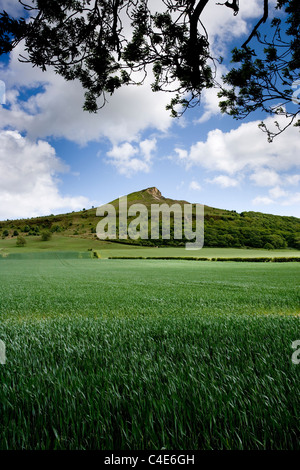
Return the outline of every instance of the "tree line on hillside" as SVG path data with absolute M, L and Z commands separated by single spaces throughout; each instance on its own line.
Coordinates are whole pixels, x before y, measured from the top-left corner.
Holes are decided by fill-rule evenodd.
M 238 248 L 249 247 L 254 248 L 277 249 L 289 248 L 300 249 L 300 220 L 294 217 L 289 217 L 275 216 L 253 212 L 243 212 L 239 214 L 234 211 L 220 211 L 220 214 L 213 210 L 207 210 L 204 220 L 204 247 L 233 247 Z M 155 239 L 151 239 L 150 234 L 150 228 L 148 240 L 141 239 L 133 240 L 115 240 L 121 243 L 134 244 L 146 246 L 184 246 L 188 241 L 183 232 L 183 238 L 178 240 L 174 239 L 173 218 L 171 214 L 170 239 Z M 117 237 L 119 228 L 117 223 L 116 229 Z M 162 232 L 162 226 L 160 223 L 160 235 Z M 195 230 L 195 221 L 192 228 Z
M 25 236 L 40 236 L 41 241 L 49 241 L 52 237 L 53 230 L 51 231 L 46 229 L 41 231 L 39 226 L 29 226 L 27 224 L 23 227 L 18 226 L 18 229 L 11 229 L 7 228 L 2 231 L 2 240 L 8 237 L 12 238 L 16 237 L 16 245 L 20 247 L 25 246 L 27 242 Z M 0 228 L 2 228 L 1 224 Z
M 291 248 L 300 249 L 300 218 L 276 216 L 254 212 L 243 212 L 239 214 L 234 211 L 223 211 L 206 207 L 204 221 L 204 247 L 244 247 L 274 249 Z M 70 235 L 70 229 L 78 226 L 73 221 L 54 218 L 51 224 L 51 219 L 43 220 L 26 221 L 17 224 L 5 222 L 0 225 L 0 232 L 2 228 L 2 238 L 22 236 L 42 236 L 46 238 L 46 233 L 55 234 Z M 132 240 L 118 240 L 119 229 L 118 220 L 116 226 L 117 242 L 148 246 L 184 246 L 188 240 L 184 237 L 178 240 L 174 239 L 173 217 L 171 213 L 170 239 L 151 239 L 150 230 L 150 219 L 148 223 L 149 236 L 147 240 L 142 239 Z M 96 226 L 100 218 L 91 216 L 91 222 L 87 221 L 85 225 L 81 225 L 80 234 L 77 229 L 72 235 L 82 237 L 92 237 L 96 239 Z M 130 218 L 128 224 L 134 219 Z

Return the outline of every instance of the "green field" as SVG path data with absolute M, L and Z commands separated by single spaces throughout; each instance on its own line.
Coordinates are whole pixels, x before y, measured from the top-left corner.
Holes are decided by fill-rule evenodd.
M 198 449 L 299 449 L 300 366 L 292 363 L 292 342 L 300 338 L 299 320 L 300 308 L 299 284 L 300 276 L 300 263 L 222 263 L 150 260 L 78 260 L 68 259 L 19 261 L 7 259 L 0 261 L 0 339 L 6 343 L 7 363 L 1 366 L 0 411 L 1 418 L 0 441 L 1 449 Z
M 233 257 L 251 258 L 258 257 L 300 257 L 300 251 L 293 249 L 279 249 L 275 250 L 232 248 L 210 248 L 206 247 L 200 250 L 187 250 L 183 247 L 158 247 L 160 248 L 128 245 L 117 243 L 101 241 L 97 239 L 88 239 L 73 237 L 69 237 L 54 234 L 52 240 L 45 242 L 41 242 L 39 237 L 30 236 L 26 238 L 27 244 L 23 247 L 16 247 L 16 238 L 4 239 L 0 239 L 0 255 L 11 253 L 43 252 L 50 251 L 74 251 L 83 252 L 92 249 L 98 251 L 102 258 L 106 258 L 114 256 L 120 257 L 125 256 L 136 257 L 140 256 L 145 257 L 203 257 L 207 258 L 218 257 L 228 258 Z

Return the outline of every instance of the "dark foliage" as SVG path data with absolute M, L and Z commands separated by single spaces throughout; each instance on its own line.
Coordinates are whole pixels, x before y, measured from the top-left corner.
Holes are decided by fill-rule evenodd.
M 67 80 L 78 79 L 86 91 L 84 109 L 94 113 L 107 103 L 107 97 L 123 86 L 131 84 L 143 84 L 150 66 L 154 77 L 151 90 L 176 93 L 167 107 L 173 116 L 181 114 L 188 108 L 200 104 L 202 90 L 220 85 L 216 82 L 216 69 L 220 60 L 211 55 L 209 38 L 201 16 L 210 0 L 162 0 L 163 10 L 154 11 L 149 0 L 33 0 L 30 6 L 20 1 L 24 7 L 24 18 L 30 16 L 30 21 L 20 18 L 12 18 L 5 12 L 0 13 L 0 54 L 10 52 L 21 40 L 25 40 L 26 57 L 20 57 L 45 71 L 50 65 Z M 290 123 L 294 121 L 299 112 L 299 102 L 293 111 L 287 111 L 285 105 L 293 100 L 293 84 L 299 77 L 299 0 L 278 0 L 277 8 L 286 12 L 285 20 L 273 19 L 274 35 L 270 40 L 260 34 L 261 25 L 268 20 L 268 0 L 262 0 L 262 17 L 241 49 L 233 50 L 233 62 L 238 63 L 238 68 L 232 68 L 223 81 L 230 87 L 221 91 L 221 110 L 239 119 L 258 109 L 274 114 L 283 114 L 290 118 Z M 216 4 L 215 8 L 229 7 L 236 16 L 239 12 L 239 0 Z M 268 131 L 262 122 L 261 128 L 268 133 L 269 141 L 276 133 Z M 281 105 L 274 109 L 274 100 Z M 278 124 L 278 133 L 283 131 Z

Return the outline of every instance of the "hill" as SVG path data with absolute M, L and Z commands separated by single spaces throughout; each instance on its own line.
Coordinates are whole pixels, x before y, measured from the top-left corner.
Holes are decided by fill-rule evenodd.
M 227 247 L 238 248 L 243 247 L 277 249 L 289 248 L 300 249 L 300 219 L 295 217 L 279 216 L 250 211 L 239 213 L 235 211 L 223 210 L 204 205 L 205 235 L 204 247 Z M 0 221 L 0 234 L 4 240 L 14 239 L 19 235 L 26 237 L 38 237 L 45 231 L 61 236 L 73 246 L 77 239 L 93 240 L 100 243 L 97 238 L 96 227 L 100 219 L 96 214 L 96 207 L 76 212 L 25 219 Z M 157 188 L 153 187 L 132 193 L 127 196 L 128 207 L 140 203 L 150 208 L 151 204 L 180 204 L 181 207 L 189 202 L 182 200 L 175 200 L 164 197 Z M 132 244 L 146 246 L 184 246 L 186 240 L 174 240 L 171 233 L 171 240 L 116 240 L 116 243 Z M 118 199 L 111 202 L 115 207 L 118 214 Z

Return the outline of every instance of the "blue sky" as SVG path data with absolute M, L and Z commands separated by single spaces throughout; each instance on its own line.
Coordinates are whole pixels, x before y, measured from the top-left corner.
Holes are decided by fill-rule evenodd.
M 83 111 L 83 90 L 78 82 L 66 82 L 50 69 L 44 73 L 28 64 L 20 63 L 18 57 L 24 47 L 21 43 L 9 57 L 2 58 L 0 64 L 0 79 L 6 84 L 6 104 L 0 107 L 0 219 L 29 217 L 39 215 L 56 214 L 103 204 L 125 194 L 152 186 L 158 187 L 164 196 L 236 211 L 249 210 L 300 217 L 300 146 L 299 131 L 291 127 L 270 144 L 264 133 L 258 129 L 258 124 L 265 116 L 258 113 L 244 121 L 236 121 L 220 114 L 217 103 L 216 89 L 205 92 L 200 107 L 187 111 L 182 118 L 173 120 L 164 108 L 170 99 L 170 94 L 152 93 L 148 82 L 142 87 L 128 87 L 117 92 L 96 116 Z M 204 19 L 215 55 L 223 55 L 225 59 L 219 74 L 225 71 L 230 57 L 229 52 L 234 46 L 240 46 L 261 13 L 262 2 L 258 0 L 240 1 L 241 12 L 234 18 L 230 9 L 221 6 L 217 9 L 214 2 L 208 7 Z M 17 0 L 2 0 L 3 8 L 12 13 L 20 12 Z

